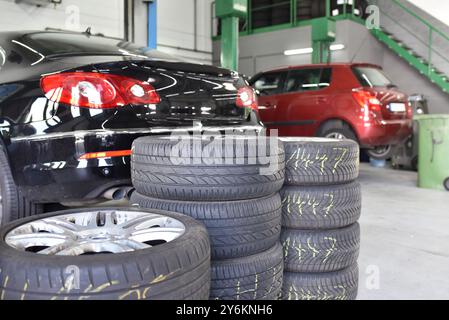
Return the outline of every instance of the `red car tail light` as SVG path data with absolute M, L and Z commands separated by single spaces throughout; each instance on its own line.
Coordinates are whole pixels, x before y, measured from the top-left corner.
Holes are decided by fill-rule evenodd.
M 258 110 L 258 100 L 255 91 L 250 87 L 243 87 L 238 90 L 238 94 L 237 98 L 236 103 L 237 106 L 243 108 L 250 108 L 255 111 L 257 112 Z
M 149 83 L 134 79 L 122 76 L 91 72 L 73 72 L 71 73 L 62 73 L 45 76 L 41 79 L 41 87 L 48 99 L 54 102 L 66 104 L 80 107 L 100 109 L 105 109 L 114 108 L 130 104 L 159 104 L 160 98 L 155 89 Z
M 362 108 L 362 112 L 364 113 L 364 121 L 368 121 L 374 118 L 382 116 L 382 105 L 380 101 L 376 97 L 374 93 L 368 91 L 362 90 L 353 91 L 353 97 Z
M 410 102 L 408 102 L 406 106 L 407 110 L 407 118 L 409 119 L 413 119 L 414 115 L 414 111 L 412 106 Z

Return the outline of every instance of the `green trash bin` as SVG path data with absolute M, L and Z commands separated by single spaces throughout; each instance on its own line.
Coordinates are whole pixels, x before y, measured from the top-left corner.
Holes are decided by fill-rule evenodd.
M 418 121 L 419 127 L 419 145 L 418 184 L 419 187 L 423 188 L 443 190 L 449 190 L 449 115 L 419 115 L 414 118 Z

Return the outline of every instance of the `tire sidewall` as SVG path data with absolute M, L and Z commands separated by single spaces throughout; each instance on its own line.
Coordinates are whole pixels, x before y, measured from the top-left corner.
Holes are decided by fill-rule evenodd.
M 7 155 L 5 149 L 3 145 L 0 140 L 0 194 L 2 197 L 2 214 L 0 218 L 0 227 L 12 220 L 11 213 L 14 209 L 10 206 L 14 201 L 14 194 L 12 189 L 11 191 L 11 185 L 15 185 L 12 180 L 11 182 L 12 176 Z

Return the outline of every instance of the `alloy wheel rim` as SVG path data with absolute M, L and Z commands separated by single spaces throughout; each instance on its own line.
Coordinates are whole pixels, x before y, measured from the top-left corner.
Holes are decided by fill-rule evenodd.
M 15 228 L 6 234 L 5 240 L 8 245 L 16 250 L 32 252 L 43 255 L 74 256 L 97 254 L 107 254 L 131 252 L 150 248 L 157 245 L 170 242 L 180 237 L 185 231 L 185 225 L 177 219 L 155 213 L 120 210 L 97 210 L 38 219 Z
M 342 140 L 346 140 L 347 138 L 344 134 L 337 132 L 333 132 L 326 135 L 326 138 Z
M 371 150 L 372 153 L 378 156 L 383 156 L 387 155 L 390 151 L 391 150 L 391 146 L 382 146 L 380 147 L 376 147 L 375 149 Z

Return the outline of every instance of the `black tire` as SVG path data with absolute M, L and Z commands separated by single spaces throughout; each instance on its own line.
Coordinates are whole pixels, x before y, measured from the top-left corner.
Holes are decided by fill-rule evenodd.
M 279 194 L 275 194 L 267 197 L 250 200 L 223 202 L 187 202 L 168 200 L 163 200 L 144 196 L 135 191 L 131 197 L 131 203 L 136 204 L 143 208 L 151 208 L 182 213 L 192 217 L 204 223 L 208 231 L 211 243 L 212 259 L 216 260 L 236 258 L 252 255 L 265 251 L 272 247 L 279 241 L 281 229 L 281 200 Z
M 358 178 L 359 172 L 359 165 L 360 151 L 357 143 L 350 140 L 341 140 L 314 138 L 280 138 L 284 143 L 286 161 L 285 168 L 285 184 L 301 186 L 310 185 L 324 185 L 348 183 Z
M 328 273 L 295 273 L 285 272 L 283 281 L 282 300 L 354 300 L 357 298 L 359 273 L 357 263 L 345 269 L 340 271 Z
M 349 227 L 338 229 L 319 231 L 312 231 L 288 229 L 283 229 L 281 236 L 284 252 L 285 270 L 291 272 L 331 272 L 341 270 L 348 267 L 356 262 L 359 254 L 360 244 L 360 225 L 357 223 Z
M 318 186 L 306 187 L 286 186 L 281 190 L 282 204 L 282 224 L 284 228 L 303 229 L 332 229 L 345 227 L 356 223 L 360 217 L 362 201 L 361 185 L 357 182 L 352 183 L 332 186 Z
M 270 249 L 262 253 L 244 258 L 216 261 L 212 261 L 212 279 L 210 300 L 278 300 L 281 294 L 283 273 L 283 268 L 282 245 L 279 243 Z
M 32 202 L 28 200 L 20 193 L 15 184 L 10 167 L 8 157 L 4 147 L 0 140 L 0 219 L 0 226 L 12 221 L 41 213 L 43 210 L 43 206 Z
M 44 255 L 15 249 L 5 242 L 6 235 L 12 230 L 31 221 L 60 215 L 90 211 L 119 210 L 142 212 L 146 210 L 131 208 L 95 208 L 93 209 L 68 210 L 25 219 L 11 223 L 0 230 L 0 290 L 1 298 L 7 300 L 61 300 L 65 299 L 86 300 L 109 300 L 126 299 L 159 300 L 208 299 L 210 283 L 210 247 L 207 233 L 203 225 L 184 215 L 155 210 L 150 212 L 173 218 L 183 223 L 186 232 L 172 241 L 149 248 L 124 253 L 71 256 Z M 68 289 L 66 284 L 69 276 L 66 271 L 75 266 L 79 271 L 79 288 Z
M 444 185 L 445 188 L 448 192 L 449 190 L 449 176 L 446 180 L 445 178 Z
M 183 155 L 189 155 L 196 147 L 192 140 L 180 142 L 170 140 L 169 138 L 143 137 L 134 141 L 132 159 L 131 163 L 133 184 L 138 192 L 144 195 L 156 198 L 189 201 L 219 201 L 242 200 L 267 196 L 279 191 L 282 187 L 284 180 L 284 174 L 285 158 L 282 143 L 278 143 L 272 155 L 267 146 L 268 159 L 273 166 L 260 164 L 260 158 L 251 156 L 251 150 L 248 146 L 256 143 L 256 139 L 240 139 L 238 145 L 235 140 L 221 139 L 215 140 L 234 155 L 230 163 L 224 162 L 222 156 L 213 154 L 215 150 L 209 146 L 210 141 L 200 140 L 200 146 L 206 156 L 196 158 L 186 157 L 175 157 L 177 164 L 173 163 L 173 153 Z M 261 170 L 266 170 L 262 175 Z

